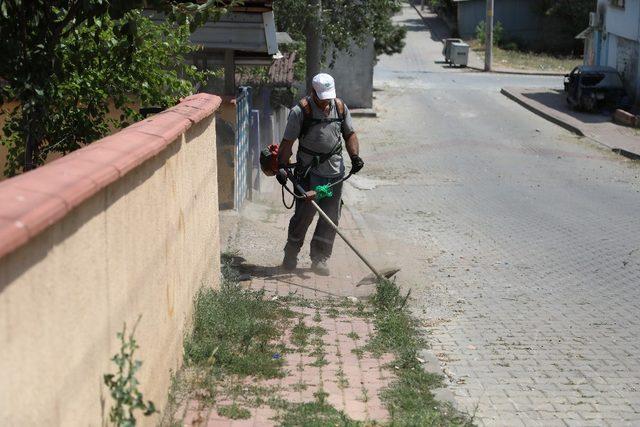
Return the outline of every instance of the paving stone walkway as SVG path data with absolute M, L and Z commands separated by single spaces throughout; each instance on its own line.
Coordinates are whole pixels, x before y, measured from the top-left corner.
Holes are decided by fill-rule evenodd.
M 314 330 L 314 337 L 322 342 L 313 341 L 302 347 L 297 347 L 292 338 L 292 329 L 288 330 L 282 341 L 287 347 L 296 349 L 283 356 L 286 376 L 280 379 L 261 380 L 251 379 L 245 382 L 247 393 L 250 387 L 258 387 L 268 390 L 269 396 L 261 396 L 264 400 L 275 397 L 290 403 L 314 402 L 323 393 L 325 401 L 339 411 L 344 411 L 350 418 L 361 421 L 370 420 L 381 422 L 388 420 L 389 416 L 380 399 L 379 394 L 393 376 L 385 366 L 393 360 L 391 355 L 374 356 L 361 350 L 373 333 L 372 326 L 369 319 L 341 314 L 334 308 L 328 307 L 320 300 L 309 306 L 291 306 L 292 311 L 300 313 L 300 322 Z M 192 399 L 184 403 L 174 416 L 185 426 L 268 426 L 277 425 L 276 420 L 283 415 L 283 410 L 273 408 L 267 403 L 251 408 L 250 419 L 232 420 L 219 414 L 219 408 L 236 404 L 242 407 L 251 407 L 245 396 L 217 399 L 214 407 L 200 400 Z M 282 285 L 281 280 L 257 279 L 250 284 L 254 288 L 267 290 L 267 298 L 287 297 L 297 292 L 296 285 Z M 354 305 L 350 300 L 346 300 L 347 305 Z M 307 287 L 302 293 L 310 294 Z
M 355 306 L 361 299 L 373 293 L 373 285 L 356 287 L 360 280 L 368 275 L 368 270 L 337 236 L 333 255 L 329 263 L 331 275 L 327 277 L 315 275 L 310 269 L 307 242 L 300 255 L 299 268 L 292 273 L 283 271 L 279 266 L 282 258 L 288 220 L 291 213 L 282 207 L 278 187 L 269 183 L 257 201 L 247 203 L 241 214 L 229 211 L 223 212 L 221 220 L 222 247 L 230 250 L 241 249 L 245 260 L 238 270 L 250 280 L 242 282 L 253 289 L 264 289 L 268 298 L 295 298 L 290 308 L 303 316 L 302 322 L 309 327 L 319 326 L 323 332 L 318 338 L 322 340 L 323 355 L 317 352 L 319 343 L 298 349 L 291 340 L 295 318 L 283 339 L 283 343 L 292 351 L 283 356 L 286 375 L 283 379 L 253 380 L 246 387 L 262 387 L 275 396 L 291 403 L 313 402 L 323 392 L 325 401 L 354 420 L 385 422 L 390 416 L 380 400 L 379 393 L 394 376 L 385 366 L 394 358 L 388 354 L 377 357 L 360 350 L 373 334 L 373 327 L 369 318 L 350 315 L 343 310 L 336 310 L 334 305 Z M 234 420 L 219 415 L 218 410 L 221 406 L 244 403 L 221 399 L 215 406 L 207 405 L 202 400 L 190 399 L 177 410 L 174 418 L 185 426 L 268 426 L 277 425 L 282 412 L 265 404 L 251 408 L 251 418 Z M 377 242 L 358 226 L 358 214 L 344 207 L 339 225 L 357 246 L 364 249 L 378 262 L 380 250 Z M 295 297 L 310 303 L 296 305 Z M 309 230 L 309 236 L 313 230 L 314 223 Z

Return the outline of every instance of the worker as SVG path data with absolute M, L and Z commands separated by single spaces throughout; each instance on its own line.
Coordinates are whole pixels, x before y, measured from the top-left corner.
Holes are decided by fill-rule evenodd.
M 301 100 L 290 112 L 278 155 L 279 164 L 289 163 L 294 142 L 298 139 L 298 145 L 295 174 L 297 180 L 307 192 L 305 199 L 296 200 L 295 211 L 289 223 L 287 242 L 284 249 L 283 269 L 290 271 L 297 267 L 298 255 L 304 242 L 306 233 L 316 213 L 315 209 L 309 201 L 315 198 L 314 188 L 319 185 L 328 185 L 341 180 L 345 173 L 342 147 L 344 142 L 351 161 L 351 172 L 355 174 L 363 168 L 364 162 L 359 156 L 359 143 L 348 107 L 336 95 L 334 79 L 329 74 L 321 73 L 313 77 L 311 94 Z M 331 273 L 327 264 L 332 252 L 336 232 L 327 222 L 319 218 L 310 245 L 311 270 L 319 275 L 327 276 Z M 320 207 L 337 226 L 339 221 L 341 206 L 342 182 L 331 187 L 334 196 L 317 201 Z

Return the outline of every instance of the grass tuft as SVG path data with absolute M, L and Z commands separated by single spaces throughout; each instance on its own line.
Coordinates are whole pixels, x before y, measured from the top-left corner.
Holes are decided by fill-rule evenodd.
M 406 307 L 409 294 L 404 296 L 394 281 L 382 280 L 377 283 L 376 292 L 372 298 L 375 314 L 374 318 L 375 334 L 364 348 L 374 354 L 393 353 L 396 357 L 392 364 L 397 378 L 381 393 L 381 397 L 391 416 L 391 425 L 407 426 L 432 425 L 471 426 L 472 422 L 465 416 L 456 412 L 449 406 L 436 401 L 430 390 L 442 386 L 442 376 L 425 372 L 417 358 L 417 352 L 426 345 L 420 337 L 417 321 L 410 315 Z
M 300 349 L 304 349 L 308 345 L 309 337 L 312 333 L 312 328 L 307 326 L 302 318 L 299 318 L 298 322 L 292 329 L 292 336 L 291 340 L 292 344 Z
M 251 413 L 248 409 L 241 407 L 234 403 L 235 404 L 219 406 L 217 410 L 218 415 L 228 418 L 233 419 L 248 419 L 251 417 Z
M 342 411 L 338 410 L 326 402 L 326 398 L 328 394 L 321 390 L 314 394 L 315 400 L 310 402 L 290 404 L 286 404 L 286 410 L 279 420 L 279 426 L 284 427 L 302 426 L 309 427 L 324 427 L 328 426 L 357 427 L 365 425 L 361 422 L 355 421 L 351 419 Z
M 327 313 L 329 317 L 354 316 L 371 319 L 375 331 L 366 345 L 352 350 L 360 358 L 366 351 L 379 355 L 392 352 L 396 359 L 391 363 L 396 379 L 379 394 L 391 415 L 390 426 L 444 425 L 471 425 L 471 421 L 448 406 L 435 400 L 430 390 L 442 385 L 442 377 L 424 372 L 417 357 L 417 351 L 425 347 L 418 324 L 405 307 L 409 298 L 394 282 L 386 280 L 377 283 L 375 295 L 368 301 L 333 300 L 326 302 L 309 301 L 292 294 L 276 298 L 266 298 L 263 292 L 246 289 L 237 282 L 237 274 L 233 266 L 237 253 L 222 255 L 224 279 L 220 290 L 202 289 L 196 297 L 192 332 L 185 338 L 184 347 L 186 365 L 179 382 L 188 387 L 189 395 L 206 402 L 235 402 L 230 405 L 217 407 L 219 415 L 233 419 L 247 419 L 251 415 L 248 409 L 266 405 L 278 411 L 277 424 L 283 426 L 345 426 L 349 427 L 378 425 L 375 420 L 365 422 L 353 421 L 348 415 L 329 404 L 326 393 L 321 389 L 315 394 L 313 401 L 301 403 L 288 402 L 280 396 L 278 387 L 268 388 L 247 384 L 246 377 L 271 378 L 284 377 L 283 360 L 292 350 L 281 342 L 287 328 L 291 328 L 291 346 L 316 358 L 309 366 L 322 366 L 327 364 L 324 337 L 328 332 L 320 326 L 322 314 Z M 305 315 L 289 309 L 292 304 L 314 310 L 316 314 L 305 323 Z M 342 389 L 350 385 L 344 373 L 341 369 L 337 374 L 337 385 Z M 302 391 L 309 386 L 300 381 L 292 387 L 296 391 Z M 188 397 L 175 388 L 173 400 Z M 361 400 L 367 401 L 371 398 L 363 387 Z M 356 341 L 362 338 L 352 331 L 348 338 Z M 302 361 L 296 365 L 298 370 L 305 370 Z
M 246 289 L 236 282 L 234 268 L 224 261 L 222 270 L 226 272 L 220 289 L 202 288 L 196 296 L 192 332 L 185 340 L 184 345 L 185 360 L 188 364 L 205 365 L 224 373 L 270 378 L 283 376 L 281 353 L 284 349 L 277 342 L 282 335 L 289 315 L 279 302 L 264 298 L 264 292 Z

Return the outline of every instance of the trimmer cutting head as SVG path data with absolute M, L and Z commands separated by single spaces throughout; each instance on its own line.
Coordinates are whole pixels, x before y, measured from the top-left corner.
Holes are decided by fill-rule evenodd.
M 365 285 L 371 285 L 376 283 L 378 279 L 373 273 L 371 273 L 365 277 L 355 286 L 358 287 Z M 389 279 L 397 274 L 400 270 L 400 268 L 394 268 L 390 268 L 384 269 L 379 271 L 379 274 L 384 278 Z

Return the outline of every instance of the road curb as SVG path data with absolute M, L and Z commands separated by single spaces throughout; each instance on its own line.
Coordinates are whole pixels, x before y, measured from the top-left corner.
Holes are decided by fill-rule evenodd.
M 587 136 L 582 130 L 577 127 L 570 124 L 546 112 L 541 109 L 534 106 L 524 100 L 518 95 L 512 92 L 506 88 L 502 88 L 500 92 L 508 98 L 519 104 L 530 111 L 561 127 L 571 132 L 583 137 Z
M 640 160 L 640 154 L 622 147 L 618 147 L 607 142 L 604 142 L 597 136 L 587 133 L 580 128 L 567 122 L 564 120 L 549 113 L 524 99 L 520 93 L 515 89 L 509 88 L 502 88 L 500 92 L 508 98 L 541 117 L 579 136 L 585 138 L 602 147 L 610 150 L 617 154 L 632 160 L 636 161 Z
M 519 75 L 533 76 L 552 77 L 562 77 L 567 73 L 563 73 L 541 72 L 529 71 L 507 70 L 493 69 L 490 73 L 496 74 Z M 472 70 L 482 72 L 486 72 L 482 68 L 471 66 L 467 66 L 467 68 Z

